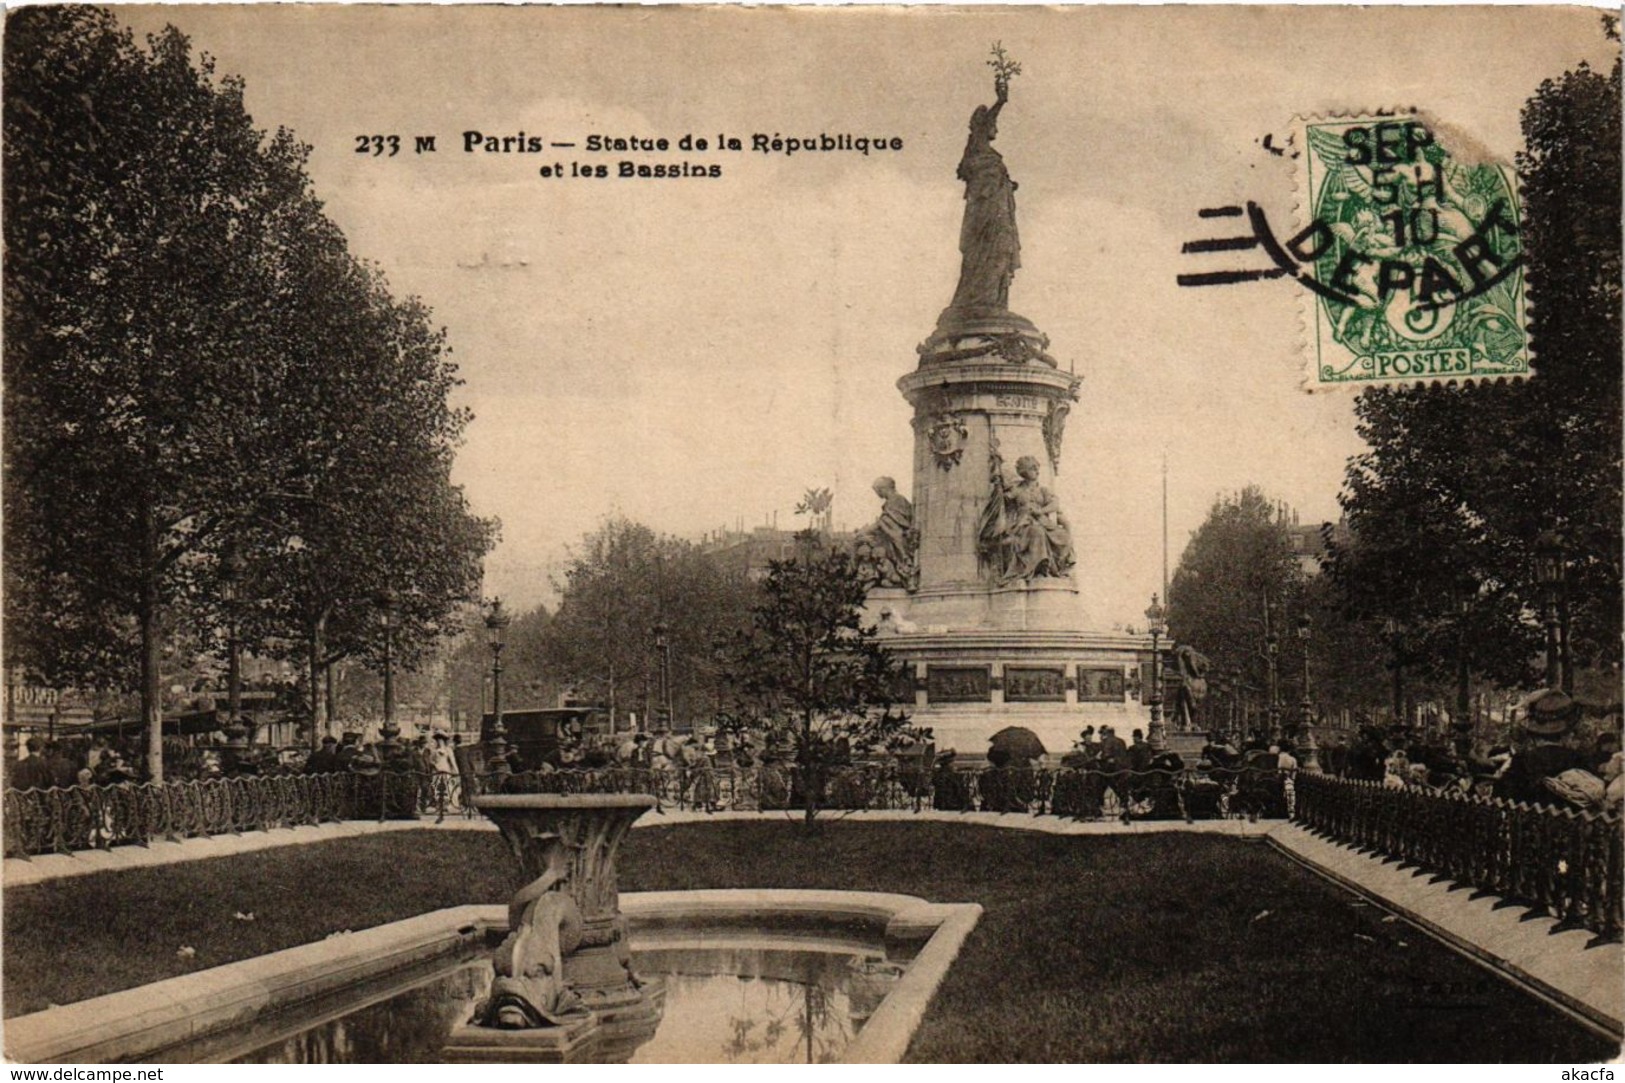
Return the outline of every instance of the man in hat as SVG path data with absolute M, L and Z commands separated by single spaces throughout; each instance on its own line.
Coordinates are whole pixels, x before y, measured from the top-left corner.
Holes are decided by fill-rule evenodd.
M 1132 731 L 1132 742 L 1127 749 L 1128 765 L 1130 770 L 1136 772 L 1143 772 L 1149 769 L 1153 754 L 1152 750 L 1145 738 L 1143 730 L 1137 728 Z
M 1359 727 L 1357 740 L 1349 751 L 1346 771 L 1348 778 L 1369 781 L 1382 781 L 1386 772 L 1384 764 L 1387 754 L 1381 729 L 1367 719 Z
M 1511 762 L 1496 788 L 1496 795 L 1510 800 L 1544 804 L 1558 804 L 1544 783 L 1546 778 L 1553 778 L 1570 769 L 1586 767 L 1584 754 L 1562 743 L 1578 716 L 1578 705 L 1562 691 L 1550 688 L 1528 703 L 1523 741 L 1514 752 Z
M 55 783 L 44 752 L 44 742 L 37 736 L 30 736 L 26 742 L 27 756 L 15 765 L 12 784 L 19 790 L 38 789 L 48 789 Z
M 367 777 L 377 777 L 381 771 L 383 762 L 375 748 L 357 746 L 357 752 L 347 760 L 347 768 L 351 773 Z
M 1127 745 L 1117 736 L 1113 727 L 1109 725 L 1104 725 L 1099 728 L 1098 755 L 1098 768 L 1103 774 L 1105 787 L 1115 794 L 1121 809 L 1121 820 L 1128 822 L 1131 799 L 1129 794 L 1128 777 L 1129 758 Z
M 330 735 L 323 737 L 320 748 L 311 754 L 305 764 L 305 772 L 309 774 L 327 774 L 344 770 L 345 765 L 341 763 L 337 754 L 337 740 Z
M 938 755 L 933 775 L 933 807 L 938 810 L 964 811 L 972 808 L 970 788 L 968 777 L 955 769 L 956 751 L 950 747 Z
M 1241 754 L 1229 736 L 1221 731 L 1216 730 L 1209 734 L 1208 740 L 1201 752 L 1201 757 L 1212 768 L 1223 770 L 1234 767 L 1240 759 Z
M 1117 736 L 1113 727 L 1109 725 L 1100 727 L 1098 744 L 1101 769 L 1111 771 L 1127 768 L 1129 761 L 1127 745 Z
M 360 733 L 355 731 L 345 731 L 342 736 L 342 742 L 336 750 L 338 769 L 345 770 L 349 768 L 352 762 L 362 751 L 360 743 Z

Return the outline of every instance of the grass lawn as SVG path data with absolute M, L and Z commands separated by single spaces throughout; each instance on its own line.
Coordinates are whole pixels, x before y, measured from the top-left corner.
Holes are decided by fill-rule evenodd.
M 1262 844 L 1209 836 L 1061 837 L 954 824 L 823 824 L 811 838 L 790 823 L 750 822 L 649 828 L 634 832 L 621 852 L 621 890 L 745 887 L 809 887 L 900 892 L 945 902 L 978 901 L 986 912 L 940 989 L 908 1053 L 915 1061 L 1596 1061 L 1617 1055 L 1617 1048 L 1397 921 L 1303 871 Z M 3 1011 L 10 1016 L 452 905 L 503 901 L 517 884 L 512 860 L 496 835 L 424 831 L 326 842 L 149 870 L 113 872 L 6 891 Z M 182 944 L 197 949 L 190 959 L 176 957 Z

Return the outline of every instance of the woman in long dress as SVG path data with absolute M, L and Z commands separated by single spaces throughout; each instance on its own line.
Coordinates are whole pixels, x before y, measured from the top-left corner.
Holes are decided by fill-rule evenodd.
M 956 175 L 966 183 L 966 205 L 961 234 L 962 269 L 951 309 L 1007 309 L 1010 282 L 1020 265 L 1020 243 L 1016 224 L 1014 193 L 1016 186 L 992 142 L 997 136 L 997 116 L 1007 100 L 1007 82 L 1002 79 L 996 81 L 996 102 L 991 106 L 978 106 L 970 122 L 970 136 Z
M 1053 493 L 1039 482 L 1039 464 L 1033 456 L 1022 456 L 1016 463 L 1017 480 L 1009 482 L 995 459 L 994 467 L 994 488 L 980 529 L 983 558 L 990 563 L 997 582 L 1002 585 L 1037 578 L 1067 576 L 1075 563 L 1069 525 Z

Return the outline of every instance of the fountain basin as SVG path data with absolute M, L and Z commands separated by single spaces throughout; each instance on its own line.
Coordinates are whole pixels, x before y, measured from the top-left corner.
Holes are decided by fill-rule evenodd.
M 452 908 L 10 1020 L 5 1027 L 6 1055 L 21 1063 L 216 1062 L 236 1059 L 421 985 L 460 966 L 486 965 L 484 955 L 509 932 L 507 906 L 488 905 Z M 877 951 L 903 968 L 837 1058 L 847 1062 L 887 1063 L 899 1060 L 943 977 L 982 912 L 976 904 L 935 904 L 910 896 L 860 892 L 784 890 L 629 893 L 619 899 L 635 959 L 697 948 L 776 950 L 789 947 L 835 951 Z

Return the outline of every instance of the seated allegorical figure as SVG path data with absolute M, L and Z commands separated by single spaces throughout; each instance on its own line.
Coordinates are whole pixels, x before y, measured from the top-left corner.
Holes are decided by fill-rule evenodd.
M 913 589 L 917 584 L 916 536 L 914 532 L 914 515 L 912 503 L 897 490 L 895 481 L 890 477 L 879 477 L 873 484 L 874 491 L 883 501 L 881 513 L 875 521 L 858 533 L 856 548 L 858 555 L 872 567 L 880 586 Z
M 1001 585 L 1045 577 L 1066 577 L 1075 563 L 1070 527 L 1055 495 L 1039 482 L 1039 462 L 1032 456 L 1023 456 L 1016 462 L 1016 479 L 1006 478 L 1000 462 L 995 454 L 992 474 L 993 492 L 983 515 L 979 536 L 982 559 Z

